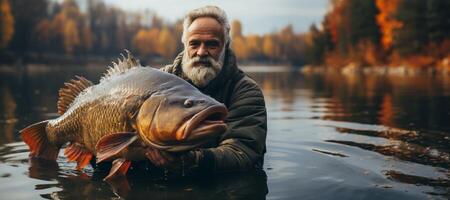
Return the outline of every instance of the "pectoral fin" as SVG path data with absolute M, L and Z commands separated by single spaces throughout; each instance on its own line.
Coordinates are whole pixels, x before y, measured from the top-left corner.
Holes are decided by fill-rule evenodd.
M 86 165 L 88 165 L 93 156 L 93 154 L 82 145 L 78 143 L 72 143 L 65 149 L 64 153 L 70 162 L 71 161 L 76 161 L 77 163 L 77 169 L 79 170 L 83 169 Z
M 126 132 L 122 133 L 117 133 L 105 136 L 101 138 L 98 142 L 96 146 L 97 154 L 97 163 L 113 158 L 113 157 L 118 155 L 121 151 L 125 149 L 134 142 L 138 139 L 138 137 L 136 133 L 129 132 Z
M 131 162 L 124 159 L 124 158 L 120 158 L 115 160 L 114 159 L 112 167 L 108 176 L 103 179 L 105 181 L 111 185 L 113 189 L 114 193 L 118 194 L 122 197 L 126 198 L 131 190 L 131 188 L 125 176 L 131 164 Z
M 114 159 L 110 172 L 107 177 L 104 178 L 105 182 L 106 181 L 113 179 L 117 177 L 125 177 L 126 174 L 131 164 L 131 161 L 129 161 L 124 158 L 119 158 L 115 160 Z

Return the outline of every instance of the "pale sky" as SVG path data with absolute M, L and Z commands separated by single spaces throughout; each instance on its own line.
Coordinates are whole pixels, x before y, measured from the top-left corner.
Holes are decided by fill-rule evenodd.
M 320 24 L 328 6 L 328 0 L 224 0 L 220 1 L 216 0 L 211 1 L 201 0 L 165 0 L 161 1 L 157 0 L 104 0 L 105 3 L 114 5 L 125 10 L 138 11 L 143 11 L 147 9 L 155 12 L 169 22 L 173 22 L 177 19 L 181 19 L 189 10 L 207 5 L 215 5 L 220 7 L 225 10 L 230 20 L 239 19 L 242 24 L 244 34 L 255 33 L 261 34 L 276 31 L 289 24 L 292 24 L 296 32 L 304 32 L 308 30 L 309 26 L 313 23 Z

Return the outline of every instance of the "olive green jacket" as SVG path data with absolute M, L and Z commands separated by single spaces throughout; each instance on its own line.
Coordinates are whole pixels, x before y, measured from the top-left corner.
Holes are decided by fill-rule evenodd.
M 203 88 L 197 88 L 204 93 L 224 104 L 230 112 L 224 122 L 229 126 L 227 130 L 210 148 L 202 149 L 203 157 L 199 162 L 200 168 L 214 172 L 222 172 L 253 169 L 253 168 L 262 169 L 264 157 L 266 150 L 267 114 L 263 94 L 257 83 L 253 80 L 237 67 L 235 56 L 231 49 L 227 48 L 224 65 L 221 71 L 216 78 Z M 183 52 L 181 52 L 176 58 L 172 64 L 161 68 L 163 71 L 174 74 L 186 80 L 191 83 L 189 79 L 183 74 L 181 64 Z

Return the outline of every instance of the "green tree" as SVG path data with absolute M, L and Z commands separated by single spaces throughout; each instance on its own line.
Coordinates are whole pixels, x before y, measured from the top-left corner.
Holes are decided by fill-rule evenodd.
M 426 10 L 427 1 L 419 0 L 400 0 L 397 12 L 396 17 L 402 24 L 402 28 L 395 30 L 394 35 L 394 41 L 393 45 L 395 51 L 404 56 L 421 53 L 426 45 L 428 41 L 428 30 L 426 18 L 426 12 L 424 12 L 424 7 Z
M 317 65 L 323 64 L 323 61 L 326 50 L 326 42 L 325 33 L 321 31 L 317 28 L 315 24 L 310 25 L 309 33 L 309 37 L 306 41 L 307 48 L 306 53 L 306 62 L 310 64 Z
M 445 39 L 450 39 L 450 1 L 444 0 L 427 0 L 427 9 L 426 16 L 428 32 L 428 40 L 433 43 L 437 44 L 441 42 Z
M 378 10 L 375 4 L 375 0 L 363 0 L 365 1 L 357 0 L 350 0 L 348 10 L 349 8 L 349 20 L 350 34 L 349 32 L 351 44 L 353 46 L 358 45 L 358 43 L 363 42 L 369 41 L 375 44 L 379 44 L 380 35 L 379 28 L 376 22 L 376 17 L 378 14 Z

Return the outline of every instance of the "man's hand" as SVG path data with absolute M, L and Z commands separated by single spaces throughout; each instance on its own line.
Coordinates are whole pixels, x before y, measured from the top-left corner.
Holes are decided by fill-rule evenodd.
M 181 155 L 174 155 L 167 152 L 161 151 L 157 149 L 153 148 L 149 148 L 147 153 L 146 154 L 150 161 L 156 166 L 161 168 L 165 168 L 173 170 L 179 170 L 184 168 L 185 170 L 189 169 L 193 167 L 197 164 L 199 155 L 201 153 L 198 151 L 192 151 L 185 153 Z
M 174 168 L 178 163 L 179 158 L 166 152 L 164 152 L 154 148 L 149 148 L 146 154 L 147 156 L 154 165 L 158 167 L 165 168 Z

